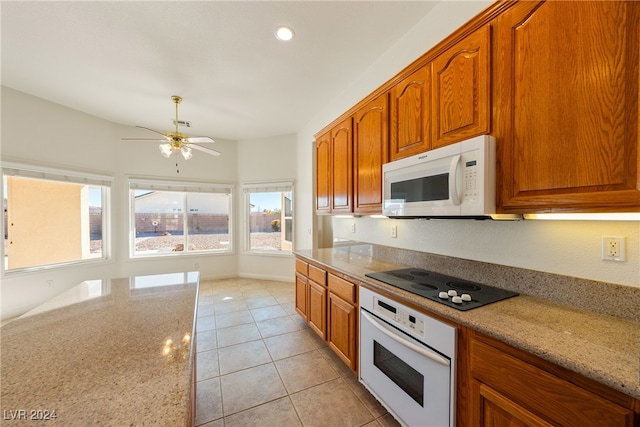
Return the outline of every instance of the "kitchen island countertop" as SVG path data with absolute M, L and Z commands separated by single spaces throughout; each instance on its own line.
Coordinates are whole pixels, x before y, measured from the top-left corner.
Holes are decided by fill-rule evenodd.
M 468 311 L 460 311 L 365 276 L 367 273 L 405 268 L 410 266 L 384 261 L 356 251 L 329 248 L 294 252 L 295 254 L 353 278 L 373 289 L 380 289 L 461 325 L 466 326 L 533 354 L 541 358 L 578 373 L 640 400 L 640 323 L 576 308 L 535 297 L 522 295 Z
M 189 272 L 117 279 L 85 281 L 1 328 L 1 406 L 3 426 L 31 424 L 38 425 L 84 426 L 95 425 L 183 426 L 191 424 L 192 347 L 199 280 L 199 272 Z

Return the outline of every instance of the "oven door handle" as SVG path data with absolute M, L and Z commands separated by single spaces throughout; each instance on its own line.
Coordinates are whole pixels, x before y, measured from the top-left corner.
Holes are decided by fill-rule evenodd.
M 409 341 L 400 338 L 386 329 L 383 325 L 379 324 L 378 320 L 366 312 L 361 310 L 362 316 L 381 332 L 401 345 L 410 349 L 444 366 L 450 366 L 450 360 L 433 352 L 423 348 Z

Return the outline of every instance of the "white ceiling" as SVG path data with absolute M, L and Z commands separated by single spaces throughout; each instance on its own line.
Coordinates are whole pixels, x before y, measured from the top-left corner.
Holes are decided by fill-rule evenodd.
M 287 1 L 149 1 L 143 2 L 1 1 L 1 84 L 123 125 L 140 125 L 163 131 L 171 130 L 175 110 L 170 95 L 180 95 L 185 99 L 180 106 L 180 119 L 191 121 L 194 127 L 184 132 L 192 136 L 203 135 L 234 140 L 266 137 L 297 132 L 314 116 L 320 106 L 328 103 L 361 74 L 435 5 L 433 1 Z M 275 39 L 274 30 L 279 24 L 294 27 L 297 36 L 286 44 Z

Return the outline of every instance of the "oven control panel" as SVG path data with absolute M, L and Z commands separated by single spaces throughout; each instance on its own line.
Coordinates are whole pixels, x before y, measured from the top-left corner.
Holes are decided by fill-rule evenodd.
M 424 320 L 421 315 L 406 309 L 402 306 L 393 305 L 374 296 L 374 313 L 396 325 L 400 325 L 421 337 L 424 337 L 424 329 L 425 327 Z

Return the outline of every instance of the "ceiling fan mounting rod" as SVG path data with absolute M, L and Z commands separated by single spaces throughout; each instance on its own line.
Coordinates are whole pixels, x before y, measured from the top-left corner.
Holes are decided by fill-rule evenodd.
M 175 123 L 176 134 L 178 134 L 179 136 L 178 121 L 178 106 L 182 100 L 181 96 L 173 95 L 171 98 L 173 102 L 174 102 L 176 106 Z

